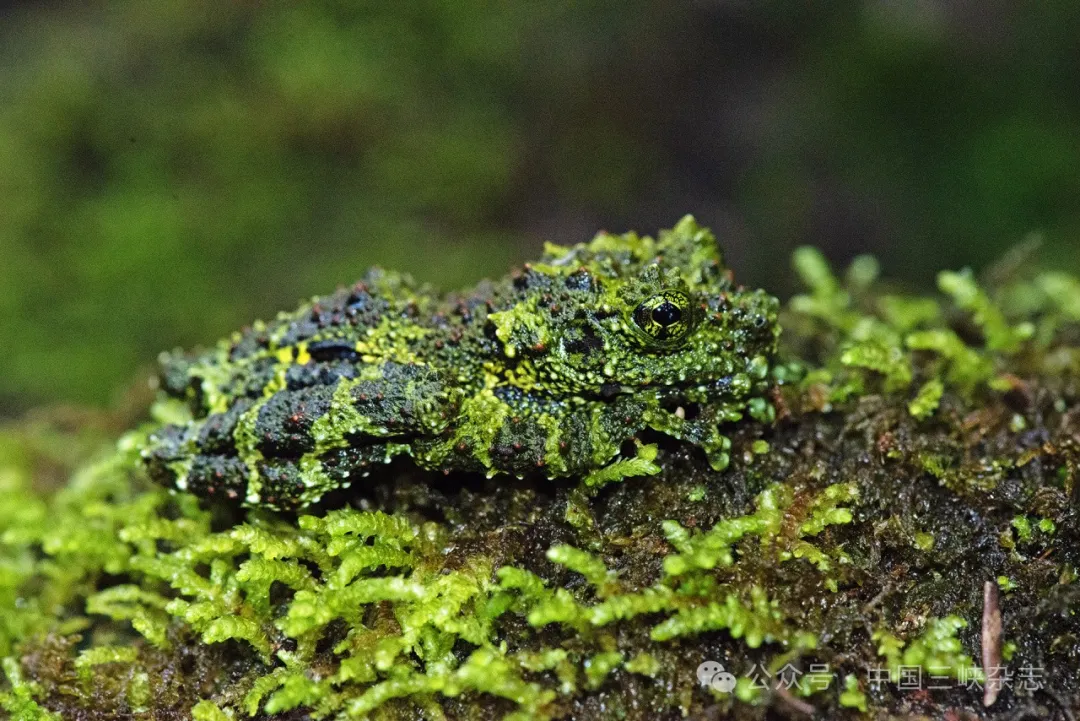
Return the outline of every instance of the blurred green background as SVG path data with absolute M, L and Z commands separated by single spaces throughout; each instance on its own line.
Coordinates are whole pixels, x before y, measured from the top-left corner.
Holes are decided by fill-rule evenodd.
M 58 400 L 108 406 L 167 348 L 206 344 L 249 321 L 354 280 L 371 263 L 400 268 L 445 287 L 461 286 L 535 255 L 544 239 L 575 243 L 599 229 L 655 231 L 690 211 L 717 230 L 740 279 L 782 294 L 792 290 L 786 256 L 798 244 L 814 243 L 840 263 L 860 252 L 876 252 L 890 276 L 927 286 L 938 267 L 984 266 L 1033 232 L 1042 235 L 1041 261 L 1077 270 L 1080 233 L 1080 3 L 1050 0 L 1037 3 L 913 1 L 831 3 L 663 1 L 545 3 L 532 0 L 311 3 L 202 0 L 0 3 L 0 414 Z

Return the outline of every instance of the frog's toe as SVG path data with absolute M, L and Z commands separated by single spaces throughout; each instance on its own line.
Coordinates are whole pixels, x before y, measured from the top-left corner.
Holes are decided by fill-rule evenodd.
M 593 489 L 597 489 L 610 483 L 620 482 L 629 477 L 654 475 L 659 473 L 661 469 L 655 462 L 658 447 L 654 444 L 639 445 L 636 457 L 617 460 L 587 474 L 583 480 L 584 486 Z
M 730 454 L 725 452 L 718 452 L 708 454 L 708 460 L 713 470 L 718 471 L 724 471 L 730 464 Z
M 715 471 L 723 471 L 729 466 L 730 460 L 731 440 L 725 436 L 718 436 L 714 441 L 707 445 L 705 449 L 707 458 L 710 465 Z

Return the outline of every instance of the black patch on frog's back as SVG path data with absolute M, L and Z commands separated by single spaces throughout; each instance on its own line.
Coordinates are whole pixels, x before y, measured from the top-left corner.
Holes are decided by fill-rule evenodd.
M 258 470 L 262 483 L 259 491 L 262 502 L 283 509 L 291 509 L 299 505 L 302 496 L 306 488 L 299 469 L 295 462 L 290 460 L 274 459 L 267 459 L 258 463 Z
M 319 459 L 322 465 L 322 470 L 332 479 L 341 483 L 349 482 L 367 473 L 374 466 L 384 464 L 386 456 L 386 445 L 382 443 L 372 443 L 371 437 L 357 437 L 349 439 L 350 443 L 344 447 L 332 449 L 322 454 Z
M 459 405 L 448 397 L 446 385 L 438 372 L 428 366 L 387 362 L 381 365 L 382 375 L 379 379 L 360 381 L 351 390 L 351 395 L 358 412 L 378 427 L 385 428 L 389 435 L 413 434 L 429 430 L 425 425 L 425 415 L 438 415 L 439 419 L 448 420 L 456 414 Z
M 176 479 L 176 474 L 171 465 L 186 458 L 187 453 L 184 447 L 188 430 L 183 426 L 169 424 L 155 430 L 148 438 L 148 449 L 142 453 L 142 459 L 148 473 L 153 480 L 167 486 L 173 486 Z
M 235 362 L 252 356 L 269 347 L 269 337 L 264 329 L 257 331 L 249 329 L 243 332 L 238 340 L 233 343 L 229 351 L 229 358 L 230 362 Z
M 341 304 L 342 311 L 353 325 L 361 327 L 374 327 L 389 310 L 390 304 L 386 299 L 376 297 L 369 292 L 366 287 L 360 286 L 345 296 Z
M 203 497 L 219 497 L 229 500 L 241 500 L 246 493 L 248 470 L 246 466 L 238 457 L 217 455 L 199 455 L 194 458 L 187 477 L 187 491 Z
M 222 385 L 222 391 L 231 398 L 242 398 L 257 399 L 263 396 L 264 390 L 274 379 L 278 370 L 278 363 L 272 357 L 260 357 L 242 366 L 237 366 L 227 382 Z M 196 374 L 193 379 L 201 388 L 202 378 Z
M 279 339 L 278 344 L 283 347 L 296 346 L 300 341 L 305 341 L 317 335 L 322 328 L 317 321 L 309 316 L 300 319 L 291 321 L 288 325 L 284 333 Z
M 565 288 L 572 292 L 594 292 L 598 290 L 600 286 L 599 280 L 591 273 L 586 269 L 582 268 L 566 276 L 564 283 Z
M 320 385 L 327 386 L 333 386 L 342 378 L 352 379 L 357 376 L 357 368 L 355 364 L 344 361 L 338 361 L 327 363 L 310 363 L 302 365 L 296 364 L 288 367 L 285 374 L 286 387 L 290 390 L 296 390 Z
M 351 290 L 340 290 L 334 294 L 317 298 L 308 309 L 294 315 L 281 317 L 277 322 L 277 329 L 280 334 L 278 344 L 283 347 L 294 346 L 303 341 L 311 341 L 309 353 L 315 345 L 325 343 L 328 350 L 340 341 L 334 340 L 311 340 L 329 332 L 349 334 L 350 329 L 375 327 L 393 308 L 391 301 L 370 293 L 365 285 L 359 284 Z M 353 351 L 353 343 L 343 339 L 338 352 L 331 351 L 324 358 L 311 353 L 316 360 L 327 360 L 331 357 L 343 358 L 342 352 Z
M 603 350 L 604 345 L 602 340 L 591 326 L 587 325 L 568 329 L 562 344 L 565 351 L 569 353 L 587 355 Z
M 163 357 L 158 377 L 160 387 L 170 396 L 176 398 L 184 398 L 188 389 L 191 385 L 191 380 L 189 372 L 196 360 L 194 356 L 178 353 L 174 353 Z
M 201 453 L 235 455 L 236 451 L 234 436 L 235 429 L 241 415 L 253 405 L 254 401 L 249 398 L 240 398 L 226 412 L 209 415 L 203 423 L 198 435 L 197 442 Z
M 314 440 L 311 435 L 311 427 L 317 419 L 326 414 L 329 409 L 334 389 L 328 386 L 316 386 L 304 389 L 280 391 L 271 397 L 259 410 L 255 425 L 255 435 L 259 440 L 257 448 L 267 457 L 298 457 L 314 448 Z
M 345 361 L 358 362 L 361 357 L 355 346 L 355 342 L 344 339 L 333 338 L 314 341 L 308 344 L 308 353 L 316 363 L 339 361 Z
M 523 475 L 535 472 L 543 467 L 545 462 L 545 446 L 548 434 L 532 417 L 511 419 L 500 427 L 494 442 L 488 450 L 493 465 L 515 475 Z

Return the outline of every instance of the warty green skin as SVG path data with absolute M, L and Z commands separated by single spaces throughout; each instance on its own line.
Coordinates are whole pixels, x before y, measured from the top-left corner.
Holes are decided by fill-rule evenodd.
M 763 399 L 779 332 L 775 297 L 734 285 L 713 235 L 688 216 L 656 238 L 600 233 L 591 242 L 568 247 L 548 245 L 542 259 L 495 282 L 484 281 L 468 292 L 441 295 L 397 273 L 372 269 L 361 282 L 237 333 L 203 354 L 174 353 L 163 358 L 158 416 L 171 419 L 151 429 L 140 457 L 153 478 L 176 489 L 278 509 L 302 507 L 369 474 L 371 467 L 405 454 L 424 470 L 561 477 L 584 476 L 616 461 L 625 444 L 647 428 L 701 446 L 715 470 L 728 466 L 730 443 L 719 428 L 748 414 L 769 419 L 773 408 Z

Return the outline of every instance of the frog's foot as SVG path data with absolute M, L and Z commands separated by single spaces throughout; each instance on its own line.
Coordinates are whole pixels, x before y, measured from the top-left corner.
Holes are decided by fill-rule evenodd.
M 638 476 L 653 475 L 660 472 L 660 467 L 654 462 L 659 448 L 654 444 L 644 445 L 635 439 L 637 446 L 637 452 L 635 457 L 613 461 L 606 466 L 595 470 L 586 475 L 581 483 L 591 496 L 608 483 L 620 482 L 625 478 Z
M 619 482 L 629 477 L 653 475 L 659 473 L 661 469 L 655 462 L 658 449 L 655 444 L 643 445 L 635 439 L 637 450 L 635 457 L 617 460 L 587 474 L 569 496 L 565 516 L 567 522 L 593 541 L 599 541 L 595 536 L 596 521 L 592 513 L 589 499 L 597 494 L 599 490 L 607 484 Z
M 720 432 L 719 427 L 721 423 L 740 420 L 743 414 L 737 409 L 730 406 L 720 406 L 704 409 L 700 415 L 692 420 L 687 420 L 682 413 L 657 410 L 650 413 L 646 418 L 648 427 L 677 439 L 691 443 L 702 448 L 711 467 L 717 471 L 725 470 L 730 463 L 731 440 Z
M 568 524 L 590 538 L 596 538 L 596 520 L 592 512 L 590 502 L 590 495 L 587 488 L 582 484 L 576 487 L 570 492 L 567 502 L 564 518 Z
M 717 431 L 708 444 L 702 444 L 706 454 L 706 457 L 711 467 L 716 471 L 723 471 L 729 466 L 730 462 L 731 439 L 722 435 Z
M 712 419 L 701 418 L 693 421 L 683 421 L 680 436 L 675 436 L 695 444 L 702 448 L 711 467 L 717 471 L 723 471 L 729 466 L 732 443 L 730 439 L 719 431 L 719 424 Z

